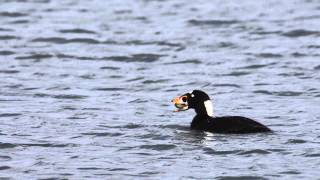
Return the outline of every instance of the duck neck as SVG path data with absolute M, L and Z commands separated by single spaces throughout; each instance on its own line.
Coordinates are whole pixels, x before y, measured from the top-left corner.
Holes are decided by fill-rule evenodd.
M 197 116 L 208 117 L 212 117 L 213 115 L 213 109 L 212 102 L 209 100 L 206 101 L 202 103 L 199 103 L 196 107 L 198 108 L 195 108 L 195 113 L 196 111 Z

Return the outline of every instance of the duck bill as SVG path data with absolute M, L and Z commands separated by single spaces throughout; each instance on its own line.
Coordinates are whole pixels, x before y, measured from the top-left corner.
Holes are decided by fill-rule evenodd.
M 188 108 L 188 103 L 183 101 L 183 96 L 180 96 L 176 97 L 171 101 L 175 106 L 177 109 L 173 111 L 176 112 L 184 111 L 188 110 L 189 106 Z

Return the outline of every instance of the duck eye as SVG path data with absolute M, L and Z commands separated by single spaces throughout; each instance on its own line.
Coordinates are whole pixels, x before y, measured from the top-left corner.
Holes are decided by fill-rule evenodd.
M 183 98 L 182 96 L 182 101 L 185 102 L 187 101 L 187 97 L 185 95 Z

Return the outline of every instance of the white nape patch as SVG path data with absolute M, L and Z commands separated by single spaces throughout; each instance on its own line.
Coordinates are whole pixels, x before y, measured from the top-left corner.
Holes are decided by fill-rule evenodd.
M 194 96 L 193 91 L 190 91 L 189 93 L 193 99 Z
M 206 111 L 208 116 L 213 116 L 213 106 L 211 100 L 206 100 L 204 103 Z

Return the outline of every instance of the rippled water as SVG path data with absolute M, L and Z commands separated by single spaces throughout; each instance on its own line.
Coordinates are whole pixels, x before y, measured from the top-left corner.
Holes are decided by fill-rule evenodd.
M 3 0 L 0 5 L 0 177 L 21 179 L 40 178 L 103 179 L 180 179 L 206 178 L 227 179 L 313 179 L 319 177 L 320 155 L 320 117 L 319 113 L 320 91 L 320 4 L 317 0 L 255 1 L 224 1 L 136 0 L 94 0 L 88 1 L 68 0 L 64 1 L 42 0 Z M 274 130 L 274 134 L 225 135 L 191 131 L 188 126 L 194 115 L 192 111 L 177 113 L 172 112 L 174 108 L 170 103 L 171 98 L 194 89 L 203 89 L 213 98 L 216 115 L 241 115 L 256 119 Z

